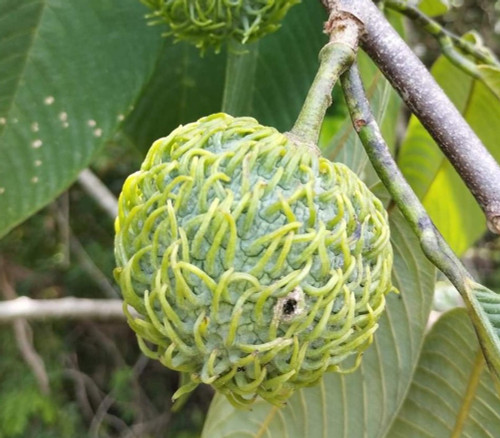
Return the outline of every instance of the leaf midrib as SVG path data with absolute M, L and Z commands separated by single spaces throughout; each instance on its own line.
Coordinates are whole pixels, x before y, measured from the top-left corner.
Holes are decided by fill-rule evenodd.
M 461 436 L 473 402 L 476 394 L 484 364 L 484 358 L 481 350 L 478 350 L 473 365 L 473 367 L 469 375 L 469 379 L 460 409 L 457 415 L 455 424 L 452 432 L 449 438 L 459 438 Z
M 270 423 L 278 411 L 279 407 L 273 406 L 271 410 L 268 414 L 265 419 L 262 423 L 256 435 L 255 434 L 255 438 L 261 438 L 266 431 L 267 431 L 267 427 Z

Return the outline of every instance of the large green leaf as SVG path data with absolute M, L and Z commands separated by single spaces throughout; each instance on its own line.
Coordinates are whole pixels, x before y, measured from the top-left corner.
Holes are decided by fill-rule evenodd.
M 291 129 L 303 104 L 319 65 L 318 55 L 321 48 L 328 40 L 323 31 L 324 22 L 328 17 L 320 2 L 303 0 L 301 4 L 292 8 L 286 18 L 282 29 L 260 41 L 259 46 L 259 54 L 254 85 L 253 107 L 251 115 L 255 117 L 263 124 L 273 126 L 283 132 Z
M 279 409 L 259 400 L 250 412 L 232 407 L 223 396 L 217 395 L 211 406 L 202 436 L 207 438 L 274 437 L 280 438 L 359 437 L 385 437 L 404 399 L 413 376 L 422 344 L 432 296 L 434 278 L 433 269 L 419 250 L 419 246 L 406 223 L 396 211 L 391 216 L 392 241 L 395 253 L 394 283 L 400 289 L 400 295 L 390 294 L 387 298 L 387 310 L 380 322 L 380 327 L 376 334 L 374 343 L 365 354 L 360 368 L 354 374 L 344 375 L 328 373 L 319 385 L 298 391 L 283 409 Z
M 301 108 L 318 66 L 318 52 L 327 39 L 322 30 L 326 14 L 319 2 L 304 1 L 292 8 L 285 18 L 282 27 L 276 32 L 265 37 L 249 49 L 248 56 L 254 60 L 254 65 L 247 60 L 241 61 L 245 68 L 254 71 L 253 77 L 244 77 L 247 83 L 241 86 L 241 77 L 234 74 L 239 68 L 233 52 L 230 66 L 226 71 L 228 52 L 224 51 L 217 55 L 207 52 L 201 59 L 198 50 L 182 43 L 172 45 L 171 39 L 166 41 L 166 50 L 134 111 L 124 125 L 124 132 L 140 150 L 146 150 L 155 139 L 166 135 L 178 125 L 193 121 L 202 116 L 221 110 L 224 90 L 224 86 L 233 101 L 249 100 L 248 105 L 239 103 L 238 107 L 246 110 L 245 114 L 257 118 L 261 124 L 273 126 L 283 132 L 291 128 Z M 159 25 L 156 29 L 160 34 L 162 30 Z M 241 50 L 239 46 L 230 50 Z M 240 110 L 237 115 L 243 115 Z
M 187 43 L 182 42 L 174 44 L 168 39 L 164 39 L 164 47 L 153 74 L 143 92 L 133 111 L 124 123 L 123 130 L 129 139 L 144 153 L 155 139 L 168 135 L 179 124 L 193 121 L 203 116 L 220 110 L 223 89 L 224 71 L 226 64 L 225 52 L 217 55 L 212 52 L 207 52 L 202 59 L 197 48 Z M 155 30 L 159 35 L 165 30 L 158 26 L 154 26 Z
M 412 116 L 400 153 L 398 163 L 405 176 L 421 200 L 434 222 L 454 251 L 460 255 L 476 241 L 486 231 L 486 224 L 483 213 L 459 176 L 417 119 Z M 498 90 L 500 74 L 494 69 L 484 69 L 484 75 L 487 76 L 488 84 L 474 80 L 452 65 L 442 57 L 434 66 L 432 70 L 433 75 L 493 155 L 500 161 L 500 148 L 498 148 L 498 120 L 500 120 L 500 100 L 491 90 Z
M 485 437 L 497 437 L 500 430 L 500 399 L 484 361 L 473 327 L 465 310 L 457 309 L 444 315 L 436 324 L 426 339 L 416 374 L 407 398 L 387 438 L 459 437 L 478 438 Z
M 111 136 L 130 109 L 153 68 L 161 43 L 158 33 L 145 25 L 143 15 L 147 9 L 135 0 L 89 0 L 85 1 L 47 0 L 1 0 L 0 8 L 0 236 L 24 219 L 49 202 L 75 179 L 81 169 L 87 166 L 94 152 Z

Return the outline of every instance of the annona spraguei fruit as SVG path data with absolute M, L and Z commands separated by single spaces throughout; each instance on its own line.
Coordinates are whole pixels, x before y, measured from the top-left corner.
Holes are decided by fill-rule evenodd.
M 210 46 L 219 50 L 222 43 L 232 39 L 241 43 L 251 42 L 278 29 L 281 21 L 289 9 L 301 0 L 215 0 L 207 1 L 191 0 L 141 0 L 152 9 L 153 23 L 166 23 L 168 27 L 167 35 L 172 35 L 175 39 L 191 42 L 203 50 Z
M 346 166 L 329 161 L 305 144 L 247 117 L 234 118 L 225 114 L 215 114 L 176 129 L 167 137 L 156 140 L 139 170 L 127 178 L 119 202 L 119 213 L 116 223 L 116 278 L 122 289 L 128 320 L 145 354 L 190 377 L 190 383 L 179 389 L 177 396 L 192 389 L 201 382 L 213 385 L 237 405 L 249 403 L 258 395 L 272 403 L 280 404 L 297 388 L 314 384 L 327 371 L 342 371 L 347 359 L 350 366 L 359 362 L 360 355 L 370 343 L 385 303 L 385 295 L 391 288 L 392 255 L 386 213 L 381 203 Z

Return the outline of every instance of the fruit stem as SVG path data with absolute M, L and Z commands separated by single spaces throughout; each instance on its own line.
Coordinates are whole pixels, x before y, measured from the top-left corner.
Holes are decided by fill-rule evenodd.
M 252 105 L 253 87 L 257 62 L 258 48 L 258 42 L 247 44 L 242 44 L 232 39 L 228 46 L 225 80 L 222 102 L 222 111 L 235 117 L 248 115 L 251 111 Z
M 471 275 L 465 268 L 446 242 L 431 220 L 422 204 L 405 179 L 394 160 L 371 111 L 369 103 L 364 91 L 357 65 L 354 63 L 347 72 L 342 75 L 341 81 L 348 109 L 350 113 L 353 125 L 376 172 L 410 226 L 419 239 L 422 250 L 428 259 L 445 274 L 460 293 L 470 313 L 486 357 L 496 377 L 500 377 L 500 343 L 490 324 L 485 324 L 486 317 L 479 301 L 480 296 L 485 296 L 488 300 L 497 295 L 485 287 L 475 282 Z
M 329 20 L 326 24 L 325 31 L 330 34 L 330 40 L 322 49 L 319 54 L 320 64 L 317 74 L 310 88 L 300 113 L 291 131 L 292 134 L 307 143 L 317 144 L 323 120 L 327 109 L 332 103 L 332 91 L 341 74 L 355 61 L 356 57 L 360 28 L 359 22 L 353 17 L 346 14 L 339 16 L 333 11 Z

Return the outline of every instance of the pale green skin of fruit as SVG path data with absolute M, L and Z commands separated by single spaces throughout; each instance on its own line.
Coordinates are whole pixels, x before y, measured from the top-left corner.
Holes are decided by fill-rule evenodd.
M 119 202 L 115 246 L 117 265 L 115 276 L 122 289 L 128 320 L 145 354 L 159 360 L 167 367 L 186 373 L 191 380 L 176 393 L 176 398 L 202 382 L 212 385 L 237 405 L 249 404 L 259 395 L 273 404 L 281 404 L 298 388 L 316 383 L 326 371 L 343 371 L 342 362 L 357 366 L 362 353 L 370 344 L 385 303 L 385 294 L 391 290 L 392 252 L 386 213 L 381 203 L 355 174 L 342 164 L 332 163 L 305 146 L 296 144 L 273 128 L 261 126 L 252 118 L 233 118 L 225 114 L 215 114 L 177 129 L 153 144 L 140 170 L 126 180 Z M 135 309 L 139 316 L 129 311 L 127 305 Z
M 301 0 L 201 0 L 140 0 L 145 4 L 150 7 L 153 12 L 149 15 L 153 23 L 163 23 L 167 25 L 168 29 L 165 35 L 171 35 L 177 40 L 187 41 L 195 45 L 202 50 L 212 46 L 218 52 L 223 42 L 234 40 L 243 44 L 252 42 L 278 29 L 283 18 L 291 7 Z

